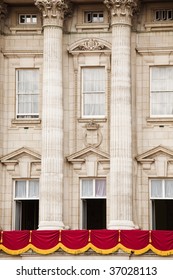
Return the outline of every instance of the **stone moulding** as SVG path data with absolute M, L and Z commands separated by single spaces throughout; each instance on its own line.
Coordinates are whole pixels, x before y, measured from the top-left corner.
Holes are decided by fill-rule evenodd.
M 68 49 L 68 52 L 74 54 L 72 53 L 81 52 L 111 52 L 111 45 L 108 41 L 104 40 L 101 40 L 97 38 L 89 38 L 87 39 L 83 39 L 76 42 L 70 45 Z

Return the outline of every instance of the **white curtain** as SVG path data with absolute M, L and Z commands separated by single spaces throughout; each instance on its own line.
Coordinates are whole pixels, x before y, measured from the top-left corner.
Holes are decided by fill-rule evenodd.
M 93 180 L 82 180 L 82 197 L 93 197 Z
M 33 180 L 35 181 L 29 181 L 29 182 L 28 197 L 31 198 L 38 198 L 39 196 L 39 181 L 37 180 Z
M 103 67 L 99 67 L 95 68 L 83 68 L 83 114 L 86 116 L 101 115 L 105 115 L 105 68 Z
M 22 181 L 16 181 L 15 184 L 15 198 L 38 198 L 39 196 L 39 182 L 38 180 L 24 181 L 20 180 Z
M 26 198 L 26 181 L 16 181 L 15 184 L 15 198 Z
M 155 198 L 156 197 L 161 198 L 163 197 L 162 184 L 162 180 L 151 180 L 151 198 Z
M 82 180 L 82 197 L 93 197 L 91 198 L 98 197 L 105 197 L 106 195 L 106 180 L 104 179 L 90 179 L 86 180 Z
M 173 180 L 166 180 L 165 183 L 165 197 L 168 198 L 173 198 Z
M 173 115 L 173 67 L 171 66 L 163 67 L 152 67 L 151 70 L 151 111 L 152 115 Z
M 104 179 L 97 179 L 95 183 L 95 196 L 98 197 L 105 197 L 106 195 L 106 180 Z
M 38 112 L 38 106 L 39 80 L 39 74 L 38 69 L 30 69 L 25 70 L 18 70 L 18 77 L 17 81 L 18 87 L 17 86 L 18 102 L 18 114 L 37 114 Z

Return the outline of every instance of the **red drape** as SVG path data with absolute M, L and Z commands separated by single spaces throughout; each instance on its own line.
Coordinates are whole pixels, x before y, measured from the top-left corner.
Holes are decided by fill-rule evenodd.
M 140 255 L 150 250 L 159 255 L 165 256 L 173 254 L 173 231 L 153 230 L 154 231 L 140 230 L 39 230 L 29 231 L 25 230 L 23 231 L 0 231 L 0 250 L 12 255 L 17 255 L 25 252 L 30 249 L 39 254 L 50 254 L 60 249 L 71 254 L 78 254 L 83 253 L 90 249 L 100 254 L 110 254 L 118 250 L 121 250 L 128 253 L 132 253 Z

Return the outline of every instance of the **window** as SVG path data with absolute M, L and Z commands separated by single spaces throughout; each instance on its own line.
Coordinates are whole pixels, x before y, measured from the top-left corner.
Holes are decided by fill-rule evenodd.
M 82 212 L 82 228 L 85 229 L 105 229 L 106 227 L 106 181 L 103 177 L 98 179 L 82 179 L 81 182 L 81 190 Z
M 85 23 L 100 23 L 101 21 L 101 24 L 104 20 L 103 13 L 102 11 L 97 11 L 91 12 L 91 11 L 89 12 L 85 12 Z
M 105 115 L 105 68 L 103 67 L 90 67 L 86 68 L 82 68 L 82 100 L 83 104 L 82 108 L 83 112 L 83 117 L 90 117 L 88 118 L 95 117 L 104 117 Z
M 38 106 L 39 86 L 39 70 L 37 69 L 22 69 L 16 71 L 16 104 L 17 118 L 38 118 L 39 114 L 38 113 Z
M 84 179 L 82 180 L 81 193 L 81 198 L 101 198 L 106 197 L 106 180 L 104 179 Z
M 38 199 L 39 197 L 39 181 L 37 180 L 20 180 L 15 182 L 15 188 L 14 199 L 31 199 Z
M 33 14 L 23 14 L 19 15 L 19 24 L 37 24 L 37 15 Z
M 15 230 L 29 230 L 36 229 L 38 228 L 38 224 L 39 202 L 39 181 L 35 179 L 36 180 L 19 180 L 15 181 L 14 190 L 14 213 L 15 215 L 14 220 L 14 224 Z
M 151 67 L 151 73 L 150 94 L 150 104 L 151 116 L 154 117 L 172 117 L 173 115 L 173 78 L 172 80 L 173 74 L 173 66 L 158 66 L 156 67 Z
M 155 13 L 155 21 L 166 21 L 173 20 L 173 9 L 164 9 L 162 10 L 156 10 Z
M 150 189 L 150 197 L 152 205 L 152 227 L 153 229 L 164 230 L 173 230 L 173 179 L 153 179 L 151 180 Z

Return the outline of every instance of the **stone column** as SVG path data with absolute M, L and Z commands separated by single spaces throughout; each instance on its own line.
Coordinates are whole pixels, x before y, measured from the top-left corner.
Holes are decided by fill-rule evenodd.
M 111 14 L 112 34 L 112 58 L 111 67 L 112 71 L 111 90 L 111 99 L 110 142 L 110 216 L 110 220 L 108 224 L 108 229 L 130 229 L 134 228 L 132 212 L 132 164 L 132 133 L 131 104 L 131 18 L 137 7 L 138 0 L 103 0 Z
M 64 161 L 63 152 L 63 104 L 62 81 L 62 30 L 64 15 L 68 8 L 67 1 L 65 0 L 35 0 L 35 5 L 42 11 L 43 15 L 44 48 L 43 51 L 43 79 L 42 102 L 42 153 L 41 176 L 40 185 L 39 218 L 39 229 L 59 229 L 64 228 L 62 211 L 63 207 L 62 190 L 63 192 L 63 165 Z

